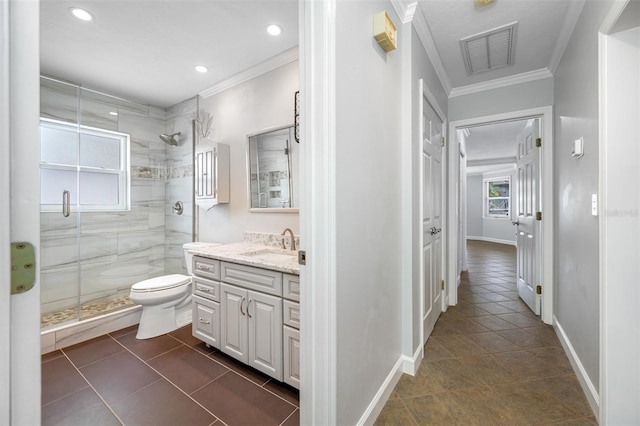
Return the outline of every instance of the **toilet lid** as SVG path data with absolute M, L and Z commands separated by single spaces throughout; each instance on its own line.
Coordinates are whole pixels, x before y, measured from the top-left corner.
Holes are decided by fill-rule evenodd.
M 132 286 L 132 291 L 143 292 L 164 290 L 190 283 L 191 279 L 189 276 L 178 274 L 172 274 L 145 280 L 137 283 Z

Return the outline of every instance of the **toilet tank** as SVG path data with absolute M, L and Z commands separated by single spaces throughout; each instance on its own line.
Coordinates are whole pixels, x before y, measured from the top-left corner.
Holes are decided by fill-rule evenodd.
M 183 247 L 187 271 L 188 275 L 192 275 L 192 265 L 193 255 L 187 252 L 190 250 L 210 246 L 219 245 L 219 243 L 201 242 L 190 242 L 184 244 Z

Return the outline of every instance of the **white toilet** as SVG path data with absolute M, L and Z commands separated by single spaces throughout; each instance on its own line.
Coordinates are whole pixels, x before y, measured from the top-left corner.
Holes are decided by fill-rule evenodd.
M 171 332 L 190 323 L 192 319 L 191 292 L 192 256 L 188 251 L 196 248 L 214 245 L 214 243 L 192 242 L 183 245 L 187 271 L 189 275 L 175 274 L 167 275 L 145 280 L 134 284 L 131 288 L 130 296 L 131 301 L 142 306 L 142 313 L 136 338 L 141 339 L 147 339 Z

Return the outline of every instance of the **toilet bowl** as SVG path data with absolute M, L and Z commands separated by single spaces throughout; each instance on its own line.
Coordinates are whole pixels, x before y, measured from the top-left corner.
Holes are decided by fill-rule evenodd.
M 183 247 L 188 275 L 178 274 L 166 275 L 138 282 L 131 287 L 130 296 L 131 301 L 142 306 L 142 313 L 136 338 L 141 339 L 147 339 L 171 332 L 190 323 L 192 318 L 191 295 L 191 284 L 192 262 L 193 255 L 187 252 L 196 248 L 216 245 L 212 243 L 194 242 L 184 244 Z

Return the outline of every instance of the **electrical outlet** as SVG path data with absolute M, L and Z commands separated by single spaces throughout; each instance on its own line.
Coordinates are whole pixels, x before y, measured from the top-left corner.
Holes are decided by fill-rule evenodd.
M 286 235 L 284 236 L 283 237 L 283 244 L 285 248 L 286 249 L 290 250 L 292 246 L 292 240 L 290 235 Z

